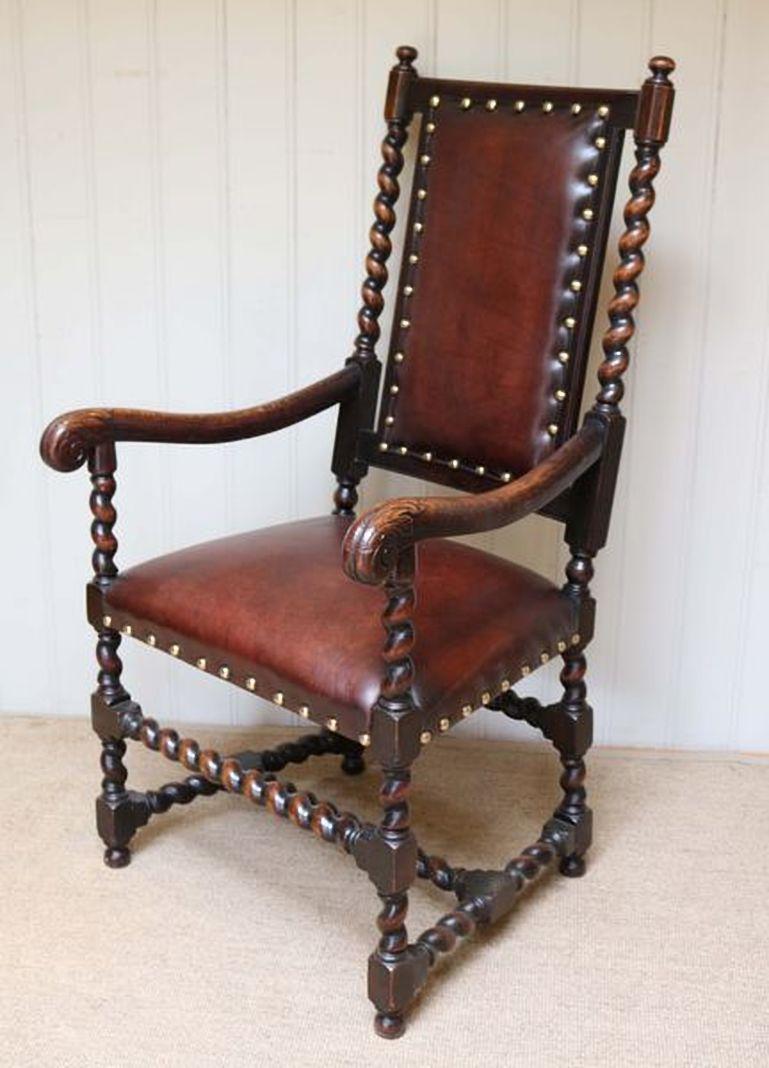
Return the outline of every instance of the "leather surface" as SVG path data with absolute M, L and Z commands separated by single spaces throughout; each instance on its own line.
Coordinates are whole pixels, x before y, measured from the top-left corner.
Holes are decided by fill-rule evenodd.
M 104 605 L 117 628 L 130 622 L 134 636 L 145 640 L 152 633 L 159 649 L 179 645 L 179 659 L 193 663 L 205 656 L 207 670 L 215 674 L 226 664 L 231 682 L 243 686 L 247 677 L 256 679 L 255 692 L 267 698 L 281 690 L 286 708 L 296 711 L 306 703 L 315 722 L 336 716 L 340 732 L 354 737 L 367 730 L 371 705 L 376 701 L 383 672 L 381 653 L 385 636 L 380 619 L 386 600 L 382 588 L 365 586 L 346 577 L 341 568 L 341 541 L 351 520 L 332 516 L 283 525 L 210 542 L 146 562 L 122 573 L 106 593 Z M 497 694 L 502 678 L 518 679 L 522 663 L 537 667 L 542 650 L 554 654 L 557 641 L 570 637 L 576 621 L 573 603 L 552 584 L 532 572 L 484 552 L 438 538 L 418 546 L 418 559 L 414 693 L 428 725 L 444 715 L 459 720 L 463 704 L 478 706 L 484 689 Z
M 510 107 L 489 112 L 478 104 L 465 113 L 454 100 L 437 107 L 427 166 L 414 182 L 426 188 L 422 231 L 411 239 L 419 262 L 403 269 L 398 322 L 408 321 L 408 328 L 396 328 L 393 348 L 406 356 L 390 373 L 388 388 L 395 381 L 398 395 L 387 397 L 382 412 L 394 421 L 380 432 L 388 443 L 520 476 L 544 457 L 554 444 L 547 428 L 563 419 L 555 391 L 567 387 L 567 372 L 557 359 L 558 350 L 570 347 L 563 317 L 575 312 L 578 299 L 568 286 L 584 266 L 575 246 L 591 238 L 579 210 L 591 202 L 586 173 L 596 169 L 598 154 L 591 141 L 590 116 L 575 118 L 565 107 L 546 115 L 536 106 L 516 115 Z M 404 299 L 404 280 L 412 283 L 413 293 Z

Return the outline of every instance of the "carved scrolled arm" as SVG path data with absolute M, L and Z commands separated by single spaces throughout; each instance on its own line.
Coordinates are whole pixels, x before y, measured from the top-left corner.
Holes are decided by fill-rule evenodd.
M 350 362 L 341 370 L 311 385 L 277 400 L 249 408 L 222 413 L 184 414 L 118 408 L 84 409 L 63 414 L 52 421 L 43 434 L 39 448 L 43 459 L 54 470 L 65 472 L 73 471 L 82 466 L 94 449 L 109 442 L 136 441 L 190 444 L 223 443 L 263 435 L 297 423 L 342 401 L 359 389 L 361 377 L 360 367 Z
M 387 580 L 404 549 L 426 538 L 455 536 L 497 529 L 518 520 L 542 507 L 570 485 L 597 460 L 603 447 L 604 429 L 596 420 L 584 426 L 570 439 L 540 464 L 516 481 L 499 489 L 472 496 L 448 497 L 400 498 L 384 502 L 362 515 L 348 530 L 343 547 L 343 566 L 349 577 L 366 584 L 381 585 Z

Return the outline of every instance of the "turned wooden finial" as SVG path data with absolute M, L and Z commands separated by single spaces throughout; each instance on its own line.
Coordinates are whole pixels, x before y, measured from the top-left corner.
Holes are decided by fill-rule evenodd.
M 403 45 L 396 48 L 396 55 L 399 61 L 398 68 L 403 71 L 409 71 L 413 69 L 413 64 L 418 57 L 418 50 L 412 46 Z
M 675 70 L 676 64 L 671 58 L 664 56 L 655 56 L 647 63 L 651 74 L 643 83 L 639 97 L 634 131 L 636 141 L 661 145 L 667 141 L 673 105 L 675 90 L 669 76 Z

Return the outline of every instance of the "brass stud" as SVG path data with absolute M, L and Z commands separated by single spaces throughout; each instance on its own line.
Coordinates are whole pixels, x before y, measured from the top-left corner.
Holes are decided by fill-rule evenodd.
M 582 218 L 587 221 L 591 221 L 594 217 L 594 213 L 592 209 L 587 208 L 582 211 Z
M 550 424 L 547 428 L 547 432 L 551 437 L 555 437 L 558 432 L 558 426 L 555 424 Z
M 411 253 L 408 258 L 408 262 L 413 265 L 418 263 L 419 257 L 417 253 Z
M 417 193 L 418 199 L 423 200 L 427 197 L 427 190 L 423 188 L 420 188 Z
M 428 166 L 432 158 L 427 154 L 423 154 L 420 158 L 420 163 L 424 166 Z
M 448 731 L 450 727 L 450 720 L 444 717 L 440 719 L 438 725 L 439 731 L 444 732 Z
M 525 107 L 525 102 L 522 100 L 517 100 L 514 105 L 516 112 L 522 112 Z
M 497 107 L 497 101 L 494 99 L 489 99 L 486 103 L 486 109 L 489 111 L 494 111 Z
M 406 446 L 400 446 L 399 451 L 400 455 L 405 455 L 409 452 Z
M 421 732 L 420 736 L 420 740 L 421 744 L 425 745 L 431 742 L 432 738 L 432 732 L 426 730 Z
M 564 320 L 564 325 L 569 329 L 573 329 L 576 325 L 576 319 L 571 316 L 567 316 Z
M 218 675 L 223 679 L 229 679 L 231 673 L 230 668 L 226 665 L 222 665 L 219 669 Z
M 423 459 L 429 462 L 433 460 L 433 455 L 432 453 L 428 451 L 423 454 Z
M 380 442 L 379 445 L 379 451 L 384 452 L 388 451 L 389 446 L 387 442 Z
M 581 281 L 575 278 L 570 284 L 570 289 L 576 293 L 581 291 L 582 285 Z
M 330 717 L 326 719 L 325 724 L 326 728 L 331 731 L 337 731 L 338 727 L 338 720 L 334 717 Z
M 436 95 L 432 95 L 429 101 L 430 106 L 435 108 L 439 106 L 440 102 L 440 96 Z
M 408 329 L 410 325 L 410 320 L 406 319 L 402 319 L 400 322 L 400 327 L 403 329 Z
M 451 459 L 450 464 L 451 468 L 456 469 L 458 469 L 460 465 L 460 461 L 457 459 Z
M 299 705 L 298 713 L 300 717 L 305 719 L 309 718 L 310 712 L 310 708 L 305 704 Z
M 421 233 L 423 229 L 423 222 L 415 222 L 413 226 L 414 233 Z
M 245 686 L 250 692 L 254 692 L 256 689 L 256 679 L 253 677 L 247 677 L 245 681 Z
M 601 105 L 597 110 L 599 117 L 604 118 L 609 117 L 610 110 L 607 105 Z
M 465 97 L 460 101 L 460 107 L 464 110 L 468 110 L 472 105 L 472 99 Z
M 602 136 L 598 136 L 595 140 L 594 144 L 597 149 L 602 150 L 606 145 L 606 138 Z
M 542 652 L 540 655 L 540 661 L 543 665 L 549 663 L 550 656 L 548 652 Z
M 501 680 L 500 687 L 502 692 L 508 692 L 511 688 L 511 683 L 509 679 L 506 678 Z
M 588 184 L 592 187 L 596 187 L 599 182 L 599 177 L 596 173 L 592 173 L 588 175 L 587 180 Z
M 559 653 L 563 653 L 567 647 L 567 643 L 561 639 L 557 644 L 557 649 Z
M 531 671 L 531 667 L 527 664 L 523 664 L 521 667 L 521 675 L 525 677 L 529 675 Z
M 393 396 L 394 395 L 398 394 L 399 390 L 399 386 L 396 384 L 394 384 L 390 386 L 390 392 Z
M 434 132 L 436 128 L 436 124 L 433 122 L 428 122 L 426 125 L 426 132 L 428 133 L 432 133 Z
M 577 645 L 579 644 L 581 639 L 579 634 L 577 633 L 576 633 L 572 635 L 571 640 L 572 645 Z
M 510 472 L 503 472 L 500 477 L 502 481 L 507 483 L 511 481 L 512 476 Z
M 358 737 L 359 744 L 365 748 L 370 746 L 371 742 L 370 734 L 365 733 L 361 733 Z
M 562 389 L 557 389 L 554 394 L 556 401 L 560 403 L 564 401 L 566 397 L 566 392 Z
M 481 695 L 481 704 L 485 706 L 489 704 L 491 700 L 491 695 L 488 691 L 484 691 Z
M 154 647 L 157 643 L 157 639 L 154 633 L 149 633 L 146 638 L 146 642 L 149 646 Z
M 207 666 L 207 661 L 205 657 L 199 657 L 196 661 L 196 666 L 202 670 L 206 670 Z
M 570 356 L 569 352 L 565 350 L 561 350 L 558 354 L 558 359 L 561 364 L 567 364 L 569 360 Z
M 391 426 L 394 424 L 395 420 L 393 416 L 392 415 L 388 415 L 385 419 L 385 423 L 387 426 Z
M 466 704 L 462 706 L 462 714 L 463 718 L 468 718 L 472 714 L 473 710 L 472 705 Z
M 173 657 L 178 657 L 180 653 L 180 646 L 175 643 L 169 646 L 169 652 Z
M 405 357 L 403 351 L 394 353 L 394 361 L 397 363 L 401 363 Z
M 582 105 L 579 103 L 575 103 L 571 105 L 571 113 L 574 115 L 578 115 L 582 109 Z
M 408 297 L 412 295 L 413 291 L 413 285 L 405 285 L 403 290 L 404 296 Z
M 131 636 L 133 632 L 132 631 L 132 626 L 129 624 L 125 624 L 121 629 L 122 633 L 127 636 Z
M 112 617 L 109 615 L 103 615 L 102 622 L 105 627 L 110 627 L 112 623 Z
M 485 473 L 485 466 L 481 465 L 477 465 L 479 466 L 476 466 L 475 470 L 478 475 L 484 475 Z
M 577 248 L 577 252 L 578 256 L 583 257 L 587 255 L 589 250 L 588 246 L 584 244 L 580 244 Z
M 542 105 L 542 110 L 546 113 L 552 112 L 554 104 L 550 101 L 545 101 Z
M 283 692 L 279 691 L 274 693 L 272 699 L 274 703 L 280 706 L 284 705 L 284 696 Z

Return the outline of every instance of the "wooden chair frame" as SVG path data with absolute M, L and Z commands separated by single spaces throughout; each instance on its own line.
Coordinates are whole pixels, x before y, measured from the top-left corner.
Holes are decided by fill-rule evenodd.
M 584 757 L 592 738 L 592 711 L 586 700 L 584 651 L 593 634 L 594 601 L 589 590 L 594 557 L 606 540 L 624 429 L 620 405 L 646 239 L 661 148 L 667 139 L 673 102 L 672 59 L 655 57 L 640 93 L 448 81 L 416 75 L 416 50 L 402 46 L 390 77 L 385 113 L 387 124 L 355 349 L 341 371 L 272 403 L 223 414 L 189 415 L 118 409 L 88 409 L 59 416 L 45 431 L 40 448 L 45 462 L 58 471 L 72 471 L 87 463 L 90 472 L 94 577 L 88 589 L 89 617 L 97 632 L 98 687 L 92 698 L 92 724 L 102 743 L 102 790 L 96 804 L 98 831 L 106 845 L 105 860 L 111 868 L 128 864 L 130 839 L 152 816 L 222 790 L 239 794 L 351 854 L 372 881 L 381 900 L 378 943 L 369 961 L 369 995 L 376 1008 L 376 1030 L 386 1038 L 403 1034 L 405 1013 L 439 955 L 448 953 L 479 924 L 494 923 L 509 911 L 523 887 L 556 862 L 566 876 L 582 875 L 593 821 L 586 802 Z M 270 750 L 224 756 L 146 718 L 121 683 L 120 633 L 101 598 L 117 575 L 114 497 L 117 441 L 218 443 L 260 436 L 294 424 L 332 406 L 340 406 L 332 468 L 339 483 L 334 499 L 336 514 L 354 516 L 358 484 L 372 464 L 424 476 L 423 458 L 389 447 L 373 429 L 381 373 L 376 351 L 404 146 L 413 113 L 427 114 L 443 94 L 493 99 L 494 107 L 542 100 L 544 92 L 557 106 L 575 98 L 605 119 L 615 174 L 625 127 L 633 127 L 636 162 L 628 178 L 631 195 L 626 207 L 599 379 L 600 390 L 580 429 L 575 429 L 595 306 L 593 295 L 574 338 L 576 384 L 553 453 L 521 477 L 510 480 L 452 462 L 432 464 L 429 478 L 473 491 L 462 497 L 418 497 L 386 501 L 351 524 L 344 544 L 344 568 L 350 579 L 384 588 L 384 680 L 372 716 L 371 735 L 346 739 L 328 722 L 322 731 Z M 423 852 L 409 826 L 410 767 L 433 733 L 425 730 L 412 697 L 416 544 L 425 539 L 496 530 L 539 510 L 565 523 L 565 538 L 571 552 L 565 589 L 578 608 L 579 629 L 557 648 L 563 659 L 563 699 L 544 708 L 535 698 L 520 698 L 506 679 L 498 694 L 484 693 L 480 703 L 539 729 L 559 751 L 563 797 L 537 840 L 498 870 L 466 870 Z M 362 770 L 364 749 L 383 769 L 380 824 L 370 824 L 275 777 L 286 764 L 327 753 L 340 754 L 348 774 Z M 186 779 L 143 793 L 126 789 L 126 739 L 136 740 L 192 772 Z M 418 876 L 455 895 L 458 903 L 411 943 L 405 928 L 409 888 Z M 615 188 L 610 180 L 598 207 L 599 248 L 604 245 Z M 591 262 L 590 294 L 597 294 L 603 253 Z M 387 384 L 397 369 L 391 355 Z

